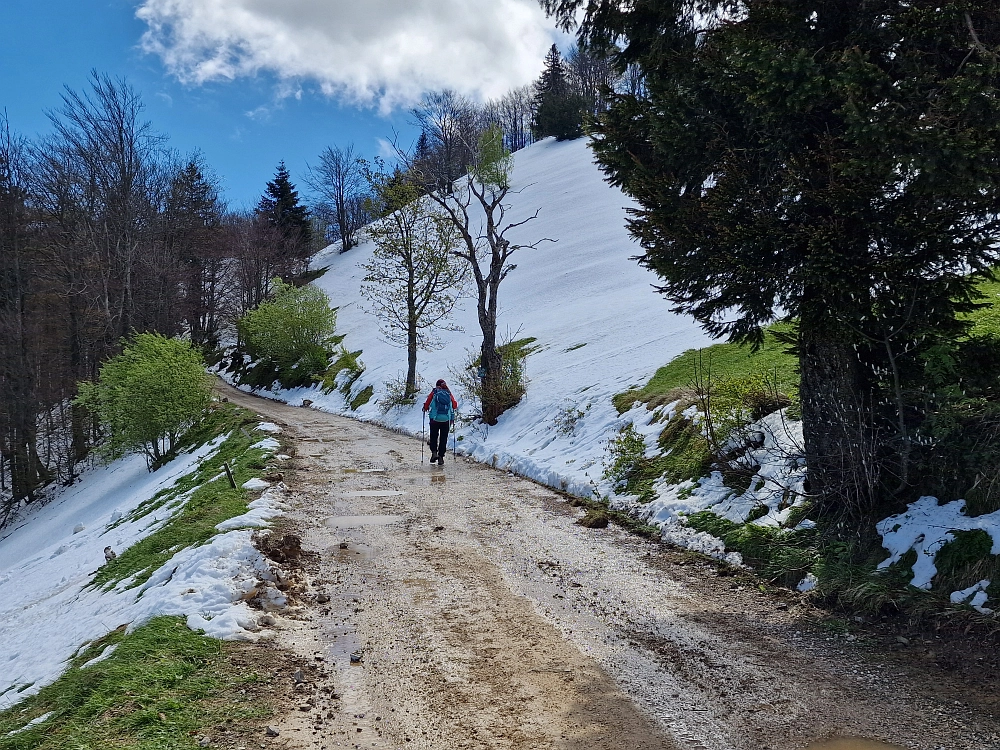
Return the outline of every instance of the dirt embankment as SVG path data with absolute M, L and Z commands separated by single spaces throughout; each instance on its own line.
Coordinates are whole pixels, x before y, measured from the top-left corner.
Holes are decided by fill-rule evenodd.
M 921 750 L 1000 747 L 1000 724 L 992 691 L 991 654 L 972 655 L 974 667 L 941 662 L 942 644 L 838 635 L 817 625 L 817 614 L 795 594 L 762 594 L 749 580 L 720 577 L 711 565 L 610 528 L 590 531 L 574 524 L 581 513 L 556 494 L 527 481 L 450 455 L 443 468 L 420 463 L 420 446 L 414 439 L 321 412 L 264 401 L 227 389 L 226 396 L 282 425 L 298 450 L 284 472 L 293 506 L 284 522 L 316 556 L 306 557 L 305 609 L 296 617 L 278 617 L 277 640 L 316 666 L 284 680 L 292 706 L 271 745 L 308 748 L 489 748 L 795 750 L 834 735 L 863 736 Z

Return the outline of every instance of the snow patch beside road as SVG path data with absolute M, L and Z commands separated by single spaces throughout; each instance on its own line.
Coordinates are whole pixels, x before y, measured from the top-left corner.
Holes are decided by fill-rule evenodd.
M 202 546 L 180 550 L 140 587 L 130 588 L 127 580 L 106 591 L 89 586 L 94 574 L 104 563 L 104 546 L 110 546 L 119 554 L 166 523 L 184 504 L 187 494 L 141 518 L 130 519 L 130 513 L 192 471 L 219 449 L 222 437 L 178 458 L 151 474 L 142 455 L 133 455 L 104 468 L 88 470 L 77 484 L 61 491 L 53 501 L 24 518 L 0 539 L 0 709 L 17 703 L 58 678 L 82 647 L 125 623 L 131 631 L 158 615 L 186 616 L 189 626 L 221 639 L 250 639 L 258 637 L 254 614 L 242 599 L 261 580 L 274 579 L 266 560 L 251 543 L 251 528 L 263 526 L 282 511 L 282 485 L 271 487 L 252 503 L 247 514 L 218 524 L 221 533 Z M 91 664 L 111 654 L 107 650 Z

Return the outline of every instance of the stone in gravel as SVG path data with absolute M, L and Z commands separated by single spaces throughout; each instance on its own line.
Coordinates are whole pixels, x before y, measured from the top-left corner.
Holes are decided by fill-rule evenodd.
M 304 682 L 303 673 L 301 669 L 297 669 L 293 674 L 293 679 L 296 684 L 300 684 Z
M 275 727 L 268 726 L 265 731 L 265 735 L 268 737 L 278 737 L 280 733 L 278 729 L 274 728 Z
M 348 549 L 348 542 L 344 541 L 340 542 L 339 547 L 341 549 Z
M 262 627 L 273 627 L 277 622 L 276 618 L 269 614 L 265 614 L 258 618 L 258 624 Z
M 325 593 L 320 593 L 317 595 L 316 602 L 322 604 L 330 602 L 330 596 Z
M 357 664 L 361 662 L 363 657 L 363 653 L 359 651 L 353 652 L 350 656 L 350 662 L 353 664 Z
M 199 742 L 199 747 L 208 747 L 211 743 L 210 737 L 204 736 Z

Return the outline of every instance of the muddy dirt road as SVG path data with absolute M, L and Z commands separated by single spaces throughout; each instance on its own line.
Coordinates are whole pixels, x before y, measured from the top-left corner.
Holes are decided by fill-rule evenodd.
M 419 440 L 317 411 L 265 401 L 225 388 L 225 395 L 282 426 L 297 452 L 283 467 L 291 505 L 284 529 L 301 535 L 305 549 L 317 552 L 306 565 L 309 582 L 299 615 L 278 618 L 277 640 L 317 665 L 288 686 L 296 708 L 280 721 L 274 746 L 339 750 L 346 748 L 640 750 L 795 750 L 832 736 L 860 736 L 922 750 L 1000 747 L 1000 724 L 993 694 L 931 664 L 911 664 L 889 648 L 816 628 L 814 612 L 794 594 L 763 595 L 748 580 L 720 577 L 711 566 L 616 529 L 588 530 L 574 524 L 581 512 L 555 493 L 526 480 L 449 455 L 443 467 L 421 464 Z

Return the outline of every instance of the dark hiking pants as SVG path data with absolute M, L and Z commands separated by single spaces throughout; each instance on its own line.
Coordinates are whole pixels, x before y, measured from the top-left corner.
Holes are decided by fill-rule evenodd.
M 432 456 L 438 456 L 443 457 L 447 450 L 447 441 L 450 423 L 447 421 L 440 422 L 432 419 L 430 422 L 430 444 Z

